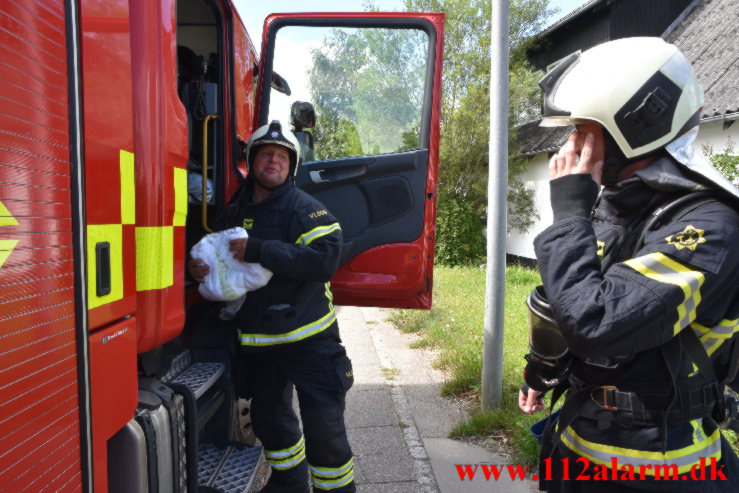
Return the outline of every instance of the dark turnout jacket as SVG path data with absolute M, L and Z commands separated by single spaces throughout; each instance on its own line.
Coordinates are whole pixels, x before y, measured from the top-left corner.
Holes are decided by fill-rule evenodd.
M 560 451 L 573 457 L 586 457 L 591 465 L 629 464 L 653 479 L 656 466 L 666 466 L 671 473 L 685 474 L 703 459 L 707 465 L 728 454 L 732 466 L 737 460 L 722 442 L 719 428 L 706 411 L 715 397 L 712 385 L 696 368 L 677 337 L 683 331 L 693 331 L 714 362 L 726 352 L 727 342 L 739 328 L 739 219 L 733 199 L 716 190 L 713 198 L 646 232 L 642 246 L 635 251 L 637 241 L 651 212 L 680 196 L 707 187 L 669 158 L 663 157 L 614 187 L 605 188 L 591 220 L 587 217 L 589 210 L 557 203 L 556 195 L 582 186 L 585 175 L 566 176 L 551 182 L 556 222 L 535 239 L 535 248 L 543 283 L 557 321 L 573 355 L 572 382 L 567 401 L 576 402 L 578 416 L 562 428 Z M 739 488 L 739 478 L 735 475 L 727 481 L 651 484 L 658 491 L 732 491 Z M 553 485 L 548 491 L 576 491 Z
M 321 203 L 293 185 L 291 180 L 274 190 L 261 202 L 252 202 L 253 183 L 248 180 L 233 197 L 219 224 L 220 228 L 240 226 L 245 228 L 249 236 L 244 261 L 259 263 L 274 274 L 266 286 L 247 294 L 245 302 L 237 315 L 241 345 L 245 349 L 277 346 L 332 334 L 338 338 L 338 330 L 329 281 L 338 268 L 342 244 L 341 227 L 334 217 Z

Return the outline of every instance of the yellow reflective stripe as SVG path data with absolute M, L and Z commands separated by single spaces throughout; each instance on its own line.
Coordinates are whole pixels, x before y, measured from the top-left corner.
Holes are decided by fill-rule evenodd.
M 304 437 L 301 437 L 296 444 L 290 447 L 284 449 L 276 450 L 272 450 L 264 449 L 265 457 L 270 458 L 281 458 L 288 457 L 296 453 L 301 449 L 304 448 Z
M 306 456 L 305 451 L 305 444 L 304 439 L 302 435 L 298 442 L 294 445 L 288 448 L 279 450 L 264 450 L 265 457 L 268 463 L 274 468 L 280 470 L 285 470 L 295 466 L 304 460 Z
M 172 226 L 185 226 L 188 206 L 187 175 L 187 170 L 175 167 L 173 168 L 174 176 L 174 209 L 172 221 Z
M 239 336 L 242 345 L 251 346 L 265 346 L 278 344 L 295 342 L 306 338 L 324 330 L 330 326 L 336 319 L 335 312 L 332 307 L 327 314 L 316 321 L 305 325 L 287 333 L 279 334 L 248 334 L 242 333 L 239 329 Z
M 123 299 L 123 249 L 122 245 L 123 239 L 122 231 L 123 227 L 119 223 L 109 225 L 87 225 L 87 256 L 88 298 L 88 309 L 92 309 L 108 303 Z M 110 262 L 111 290 L 109 294 L 102 296 L 97 296 L 97 279 L 96 244 L 109 242 Z
M 135 184 L 134 161 L 134 154 L 120 149 L 119 157 L 120 163 L 120 197 L 121 219 L 121 224 L 135 224 L 136 219 Z
M 702 442 L 706 440 L 707 438 L 703 432 L 702 419 L 698 418 L 700 419 L 695 419 L 690 421 L 690 423 L 693 428 L 693 442 L 694 444 Z
M 297 244 L 308 245 L 316 239 L 329 234 L 337 230 L 341 229 L 338 222 L 329 225 L 321 226 L 314 228 L 300 236 L 295 242 Z
M 11 254 L 15 248 L 19 241 L 20 240 L 0 240 L 0 267 L 2 267 Z
M 591 442 L 581 437 L 569 426 L 561 435 L 562 442 L 573 452 L 590 460 L 595 463 L 610 466 L 614 457 L 620 465 L 631 465 L 636 468 L 640 466 L 651 466 L 644 471 L 646 475 L 654 475 L 653 466 L 677 466 L 679 474 L 688 472 L 693 465 L 700 463 L 700 459 L 705 458 L 708 462 L 712 456 L 720 461 L 721 455 L 720 431 L 718 427 L 707 439 L 682 448 L 665 452 L 652 452 L 613 446 Z
M 675 285 L 681 288 L 684 294 L 683 302 L 677 307 L 678 319 L 674 326 L 674 334 L 678 333 L 683 328 L 688 326 L 696 317 L 696 309 L 701 300 L 700 289 L 705 279 L 704 273 L 690 269 L 682 264 L 661 253 L 657 252 L 645 256 L 625 261 L 625 264 L 647 277 L 662 283 Z
M 336 468 L 320 467 L 308 465 L 313 481 L 313 487 L 324 490 L 330 490 L 342 487 L 350 483 L 354 480 L 353 465 L 353 457 L 345 464 Z
M 721 346 L 724 342 L 732 337 L 739 329 L 739 319 L 733 320 L 724 319 L 715 326 L 710 328 L 693 321 L 690 325 L 695 332 L 709 356 L 713 355 Z M 693 371 L 690 376 L 696 374 L 698 370 L 697 366 L 693 363 Z
M 354 481 L 354 474 L 352 469 L 352 472 L 341 478 L 336 480 L 320 480 L 313 477 L 313 486 L 318 489 L 325 490 L 330 490 L 342 487 Z
M 333 310 L 334 309 L 333 300 L 333 296 L 330 284 L 330 282 L 326 282 L 325 285 L 325 294 L 327 298 L 328 302 L 328 306 L 329 310 Z
M 0 226 L 16 226 L 20 224 L 17 220 L 5 205 L 0 200 Z
M 296 456 L 285 459 L 271 459 L 267 458 L 266 460 L 274 469 L 281 470 L 286 470 L 292 468 L 296 466 L 306 459 L 305 449 L 302 449 Z
M 174 233 L 173 226 L 156 226 L 152 227 L 136 227 L 136 271 L 137 291 L 163 289 L 173 285 L 173 237 Z
M 308 467 L 312 475 L 324 478 L 336 478 L 345 474 L 349 472 L 353 469 L 353 456 L 347 463 L 341 466 L 334 468 L 312 466 L 310 463 Z

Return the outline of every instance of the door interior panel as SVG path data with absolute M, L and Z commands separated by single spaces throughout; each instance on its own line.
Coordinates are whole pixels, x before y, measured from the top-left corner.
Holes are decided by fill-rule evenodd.
M 388 243 L 409 243 L 417 239 L 423 230 L 428 151 L 423 150 L 405 152 L 374 156 L 370 159 L 363 157 L 304 163 L 299 170 L 296 184 L 322 202 L 341 223 L 345 243 L 342 258 L 342 264 L 369 248 Z M 343 170 L 355 170 L 360 168 L 364 170 L 362 174 L 344 173 Z M 312 179 L 319 173 L 322 178 L 330 178 L 318 183 Z

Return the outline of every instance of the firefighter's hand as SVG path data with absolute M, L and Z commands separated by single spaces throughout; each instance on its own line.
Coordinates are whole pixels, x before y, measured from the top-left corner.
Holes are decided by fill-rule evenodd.
M 524 413 L 531 414 L 544 409 L 545 405 L 543 401 L 543 393 L 529 388 L 527 394 L 519 390 L 519 407 Z
M 210 272 L 209 266 L 200 259 L 191 259 L 188 263 L 188 269 L 190 274 L 193 278 L 199 282 L 203 282 L 205 276 Z
M 232 252 L 235 259 L 243 262 L 245 254 L 248 238 L 238 238 L 236 239 L 230 240 L 229 244 L 231 253 Z
M 591 174 L 593 180 L 600 186 L 603 169 L 603 134 L 600 128 L 587 126 L 587 130 L 576 130 L 569 137 L 566 143 L 551 159 L 549 165 L 549 180 L 572 174 Z

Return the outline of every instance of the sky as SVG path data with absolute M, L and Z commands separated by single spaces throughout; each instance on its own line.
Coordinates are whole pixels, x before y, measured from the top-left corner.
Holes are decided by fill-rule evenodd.
M 274 12 L 303 12 L 307 10 L 305 0 L 281 0 L 277 3 L 263 0 L 232 0 L 238 10 L 239 14 L 247 29 L 258 52 L 260 48 L 263 22 L 266 16 Z M 309 5 L 311 11 L 320 12 L 355 11 L 364 11 L 367 0 L 312 0 Z M 550 0 L 550 5 L 561 9 L 548 23 L 552 24 L 589 0 Z M 371 0 L 372 4 L 384 11 L 396 11 L 403 10 L 403 0 Z

